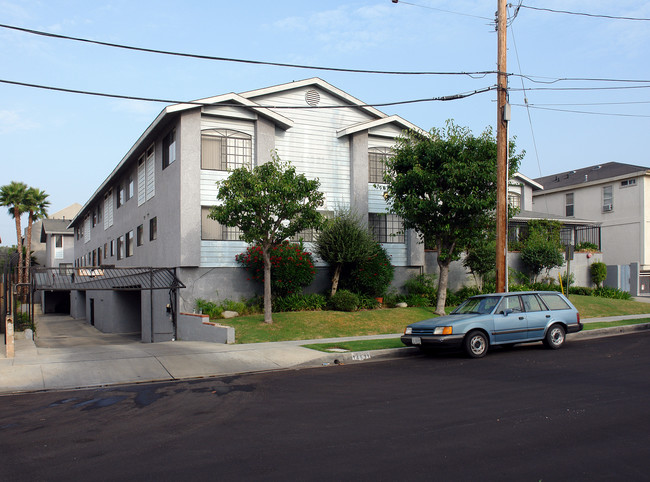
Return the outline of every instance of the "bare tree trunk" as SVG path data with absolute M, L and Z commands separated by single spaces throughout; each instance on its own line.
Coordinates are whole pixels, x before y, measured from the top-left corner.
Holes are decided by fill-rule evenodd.
M 262 250 L 264 265 L 264 323 L 273 324 L 272 313 L 271 288 L 271 266 L 270 255 L 268 246 L 263 245 Z
M 18 283 L 23 283 L 23 254 L 22 247 L 21 222 L 20 218 L 21 214 L 14 206 L 15 223 L 16 227 L 17 242 L 17 246 L 19 255 L 18 272 Z
M 338 288 L 338 285 L 342 268 L 342 264 L 338 263 L 335 268 L 334 273 L 332 279 L 331 296 L 335 295 Z
M 449 266 L 450 262 L 444 262 L 438 261 L 439 269 L 440 270 L 437 297 L 437 304 L 436 308 L 435 313 L 441 316 L 445 316 L 445 306 L 447 290 L 448 280 Z

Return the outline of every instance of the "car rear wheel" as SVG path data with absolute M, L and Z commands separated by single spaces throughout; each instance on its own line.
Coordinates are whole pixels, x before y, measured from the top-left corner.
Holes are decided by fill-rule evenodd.
M 544 345 L 548 348 L 553 349 L 558 349 L 564 344 L 565 338 L 565 331 L 562 325 L 558 324 L 554 324 L 549 328 L 543 341 Z
M 472 358 L 480 358 L 485 356 L 488 350 L 489 342 L 487 336 L 483 332 L 479 331 L 472 331 L 465 337 L 464 344 L 464 348 L 467 355 Z

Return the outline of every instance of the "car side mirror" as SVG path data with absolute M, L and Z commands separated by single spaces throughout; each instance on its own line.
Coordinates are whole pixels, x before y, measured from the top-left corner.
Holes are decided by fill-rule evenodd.
M 508 316 L 509 314 L 513 312 L 513 309 L 507 308 L 509 309 L 506 309 L 502 312 L 504 316 Z

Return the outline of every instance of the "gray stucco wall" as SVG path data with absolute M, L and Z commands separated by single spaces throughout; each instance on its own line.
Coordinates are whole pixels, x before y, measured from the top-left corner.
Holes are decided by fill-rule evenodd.
M 263 117 L 259 117 L 255 123 L 255 151 L 257 159 L 257 165 L 261 165 L 271 160 L 271 153 L 275 148 L 275 125 L 270 121 Z
M 186 341 L 205 341 L 217 343 L 225 343 L 229 344 L 235 342 L 235 331 L 233 327 L 222 325 L 218 323 L 210 322 L 207 315 L 188 313 L 180 313 L 178 321 L 178 339 Z
M 91 323 L 91 317 L 94 312 L 94 326 L 100 331 L 104 333 L 135 333 L 141 331 L 140 314 L 140 291 L 117 291 L 99 290 L 86 292 L 86 320 Z

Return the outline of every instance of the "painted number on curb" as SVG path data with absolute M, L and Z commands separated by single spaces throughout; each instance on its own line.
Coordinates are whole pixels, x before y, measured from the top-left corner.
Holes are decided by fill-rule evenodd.
M 352 360 L 359 361 L 366 360 L 371 358 L 371 356 L 369 352 L 359 352 L 357 353 L 353 353 L 352 356 Z

